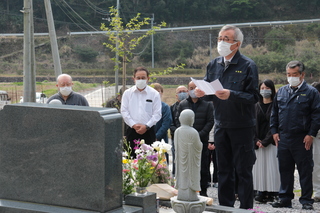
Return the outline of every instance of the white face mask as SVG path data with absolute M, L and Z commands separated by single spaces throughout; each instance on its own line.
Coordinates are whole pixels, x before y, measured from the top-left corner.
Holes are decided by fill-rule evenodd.
M 290 86 L 298 86 L 299 85 L 301 81 L 300 82 L 300 77 L 287 77 L 287 81 L 289 82 Z
M 219 54 L 224 57 L 227 56 L 232 53 L 235 49 L 234 50 L 230 50 L 230 48 L 232 45 L 237 43 L 238 42 L 230 43 L 223 41 L 222 41 L 218 42 L 218 44 L 217 49 Z
M 69 96 L 72 91 L 72 87 L 59 87 L 60 93 L 64 96 Z
M 144 89 L 147 85 L 147 80 L 143 79 L 139 79 L 141 80 L 136 80 L 135 83 L 137 88 L 140 89 Z

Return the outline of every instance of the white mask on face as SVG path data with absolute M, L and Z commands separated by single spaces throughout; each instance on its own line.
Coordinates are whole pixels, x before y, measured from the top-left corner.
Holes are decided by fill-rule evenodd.
M 238 42 L 230 43 L 224 41 L 220 41 L 219 43 L 218 41 L 217 49 L 219 54 L 224 57 L 227 56 L 232 53 L 235 49 L 234 50 L 230 50 L 230 48 L 232 45 L 237 43 Z
M 64 87 L 59 87 L 60 93 L 64 96 L 69 96 L 72 91 L 72 87 L 66 87 L 68 86 Z
M 298 86 L 299 85 L 301 81 L 300 82 L 300 77 L 287 77 L 287 81 L 289 82 L 290 86 Z
M 147 85 L 147 80 L 143 79 L 139 79 L 141 80 L 136 80 L 135 83 L 137 88 L 140 89 L 144 89 Z

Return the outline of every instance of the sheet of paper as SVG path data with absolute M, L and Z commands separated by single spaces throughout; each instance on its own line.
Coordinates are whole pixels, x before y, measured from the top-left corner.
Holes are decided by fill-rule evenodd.
M 202 80 L 198 80 L 191 77 L 191 79 L 200 90 L 204 91 L 206 95 L 210 95 L 215 94 L 216 91 L 223 90 L 223 87 L 219 79 L 216 79 L 216 80 L 209 83 L 209 82 Z

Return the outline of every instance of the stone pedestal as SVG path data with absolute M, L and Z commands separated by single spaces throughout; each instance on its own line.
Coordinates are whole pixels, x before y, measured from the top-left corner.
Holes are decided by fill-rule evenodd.
M 148 191 L 146 195 L 137 195 L 134 193 L 126 196 L 125 199 L 125 204 L 128 205 L 137 206 L 142 207 L 143 211 L 143 213 L 155 213 L 157 212 L 156 193 L 149 192 Z
M 81 212 L 112 212 L 118 209 L 122 209 L 122 146 L 121 142 L 122 136 L 121 130 L 122 118 L 116 109 L 60 105 L 54 105 L 31 103 L 6 105 L 0 112 L 0 210 L 6 208 L 14 209 L 14 206 L 26 203 L 31 205 L 24 205 L 17 212 L 29 212 L 27 208 L 33 208 L 31 212 L 41 212 L 43 207 L 66 208 Z M 4 203 L 11 203 L 11 206 L 4 206 Z
M 177 199 L 177 196 L 171 198 L 171 204 L 174 211 L 178 213 L 203 213 L 201 212 L 205 211 L 206 205 L 206 198 L 202 197 L 199 197 L 199 201 L 182 201 Z

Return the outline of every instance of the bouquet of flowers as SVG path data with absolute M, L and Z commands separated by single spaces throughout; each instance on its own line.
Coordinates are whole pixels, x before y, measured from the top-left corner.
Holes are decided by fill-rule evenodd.
M 129 143 L 125 139 L 124 142 L 123 167 L 123 194 L 129 194 L 133 192 L 135 186 L 140 187 L 147 187 L 149 183 L 154 183 L 159 180 L 156 178 L 158 175 L 165 176 L 164 179 L 169 181 L 170 177 L 170 173 L 166 166 L 166 162 L 165 153 L 167 150 L 171 149 L 171 145 L 168 144 L 163 141 L 162 142 L 156 141 L 151 146 L 144 143 L 144 140 L 138 140 L 134 141 L 135 145 L 134 150 L 136 157 L 134 160 L 131 156 L 132 150 Z M 162 172 L 166 170 L 166 173 Z

